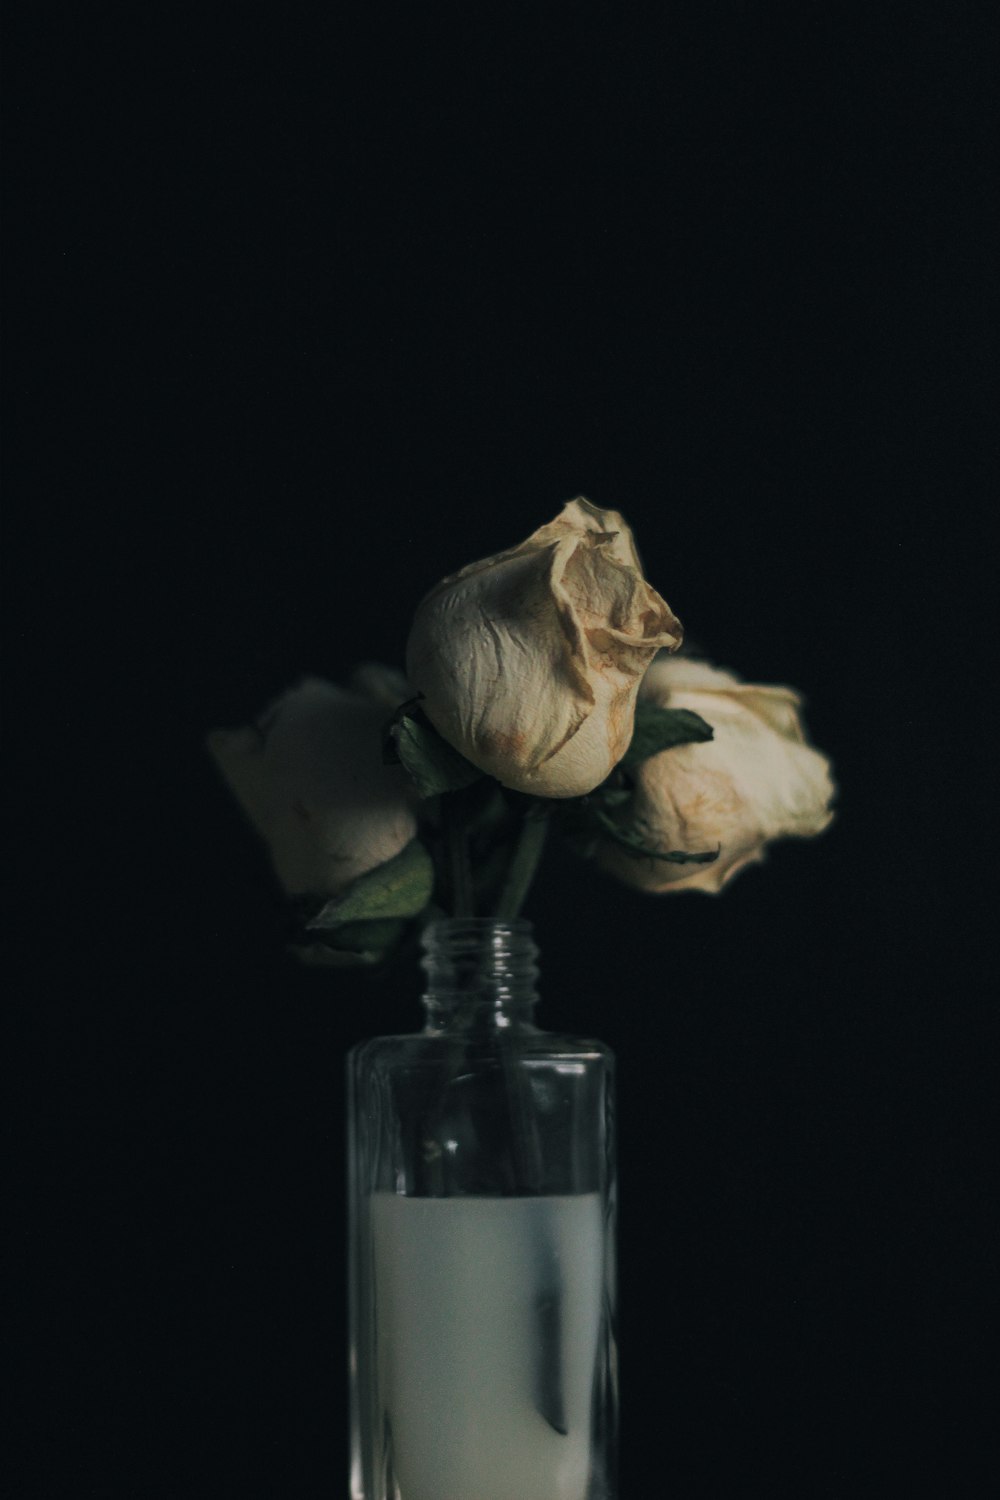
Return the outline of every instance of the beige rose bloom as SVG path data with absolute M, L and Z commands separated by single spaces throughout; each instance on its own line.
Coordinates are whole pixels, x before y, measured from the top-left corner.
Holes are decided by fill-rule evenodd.
M 657 650 L 679 646 L 682 628 L 664 600 L 644 579 L 631 532 L 621 515 L 578 497 L 565 505 L 560 515 L 514 548 L 468 566 L 444 580 L 422 601 L 416 613 L 407 649 L 407 678 L 423 697 L 422 707 L 439 732 L 475 765 L 510 788 L 544 797 L 565 798 L 587 793 L 605 779 L 629 746 L 639 685 Z
M 253 726 L 210 733 L 207 746 L 236 798 L 267 845 L 280 882 L 288 895 L 337 895 L 356 878 L 397 855 L 417 833 L 416 791 L 402 767 L 382 765 L 381 734 L 390 710 L 409 695 L 404 681 L 395 673 L 366 664 L 355 680 L 368 691 L 349 690 L 310 676 L 272 703 Z
M 824 830 L 832 820 L 830 805 L 834 790 L 827 758 L 807 744 L 799 714 L 800 696 L 788 688 L 744 683 L 731 673 L 691 659 L 659 659 L 650 667 L 642 684 L 641 698 L 660 706 L 693 710 L 714 729 L 711 742 L 681 745 L 652 756 L 635 768 L 634 812 L 645 842 L 664 851 L 708 852 L 722 847 L 718 860 L 711 865 L 682 865 L 636 856 L 607 840 L 597 855 L 602 866 L 633 887 L 653 892 L 695 890 L 716 893 L 746 865 L 762 860 L 767 842 L 781 836 L 812 836 Z

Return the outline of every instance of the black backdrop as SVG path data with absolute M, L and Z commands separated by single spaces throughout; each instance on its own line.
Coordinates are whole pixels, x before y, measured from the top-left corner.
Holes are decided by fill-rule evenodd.
M 972 814 L 978 716 L 954 685 L 976 627 L 949 608 L 985 489 L 987 123 L 983 29 L 975 12 L 950 4 L 770 12 L 734 4 L 643 16 L 409 7 L 408 11 L 30 10 L 8 24 L 7 271 L 7 783 L 26 1033 L 27 1173 L 16 1203 L 14 1284 L 36 1281 L 24 1386 L 44 1425 L 18 1491 L 104 1496 L 305 1496 L 345 1493 L 342 1056 L 357 1038 L 418 1024 L 417 975 L 396 973 L 388 987 L 300 969 L 285 953 L 269 867 L 202 750 L 208 728 L 243 722 L 305 670 L 341 678 L 360 657 L 399 662 L 414 603 L 443 572 L 519 540 L 577 492 L 627 513 L 651 578 L 713 660 L 806 692 L 811 736 L 835 760 L 840 815 L 822 840 L 783 845 L 720 898 L 640 899 L 555 854 L 529 904 L 543 955 L 544 1020 L 605 1038 L 620 1055 L 623 1495 L 852 1497 L 979 1492 L 971 1474 L 989 1403 L 974 1380 L 981 1279 L 991 1253 L 978 1216 L 984 1151 L 971 1109 L 984 1021 L 964 967 L 964 918 L 983 909 L 984 842 Z M 50 1464 L 72 1473 L 72 1489 L 52 1489 Z

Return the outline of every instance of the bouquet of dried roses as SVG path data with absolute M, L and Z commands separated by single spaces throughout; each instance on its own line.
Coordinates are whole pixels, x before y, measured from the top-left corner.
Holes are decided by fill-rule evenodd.
M 794 691 L 756 684 L 676 652 L 683 642 L 680 621 L 644 577 L 630 530 L 621 516 L 578 497 L 521 544 L 445 577 L 417 607 L 406 652 L 406 674 L 366 663 L 345 687 L 309 677 L 274 703 L 253 726 L 210 736 L 217 763 L 267 843 L 292 916 L 292 944 L 311 963 L 376 966 L 419 932 L 427 978 L 423 1032 L 367 1039 L 348 1054 L 351 1493 L 368 1500 L 478 1495 L 491 1500 L 614 1500 L 617 1420 L 615 1058 L 601 1041 L 542 1031 L 534 1023 L 536 953 L 528 921 L 517 918 L 551 829 L 625 884 L 650 892 L 717 891 L 778 836 L 818 834 L 829 822 L 832 787 L 827 760 L 806 743 Z
M 442 915 L 516 917 L 551 828 L 584 857 L 639 891 L 718 891 L 778 837 L 816 835 L 830 823 L 833 789 L 828 761 L 805 740 L 798 695 L 789 688 L 744 682 L 732 672 L 680 654 L 682 626 L 666 602 L 645 579 L 630 529 L 621 515 L 578 497 L 519 545 L 468 566 L 441 581 L 416 608 L 406 652 L 406 674 L 367 662 L 344 687 L 310 676 L 279 698 L 250 727 L 213 732 L 208 745 L 226 780 L 265 841 L 293 915 L 292 944 L 310 963 L 375 965 L 394 951 L 408 932 Z

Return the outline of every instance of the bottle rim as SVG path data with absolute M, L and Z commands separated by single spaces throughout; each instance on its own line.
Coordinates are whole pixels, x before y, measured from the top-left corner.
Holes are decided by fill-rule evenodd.
M 455 917 L 447 916 L 433 919 L 424 927 L 422 935 L 425 942 L 447 937 L 462 936 L 479 937 L 492 932 L 500 934 L 507 933 L 518 936 L 530 936 L 534 929 L 530 919 L 519 917 L 509 919 L 492 917 Z

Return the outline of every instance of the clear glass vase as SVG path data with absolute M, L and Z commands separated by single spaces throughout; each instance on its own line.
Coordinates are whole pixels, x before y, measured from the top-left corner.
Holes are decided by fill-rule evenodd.
M 615 1500 L 617 1369 L 615 1330 L 614 1056 L 599 1042 L 543 1032 L 534 1025 L 536 953 L 528 921 L 456 920 L 435 922 L 425 932 L 426 1022 L 422 1033 L 373 1039 L 354 1048 L 348 1058 L 352 1500 Z

